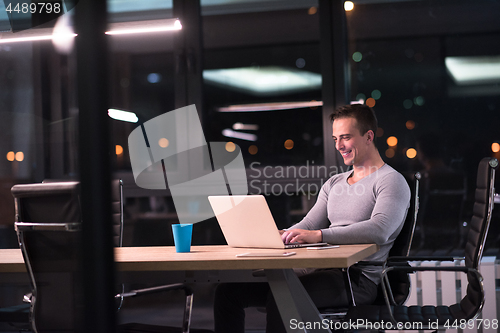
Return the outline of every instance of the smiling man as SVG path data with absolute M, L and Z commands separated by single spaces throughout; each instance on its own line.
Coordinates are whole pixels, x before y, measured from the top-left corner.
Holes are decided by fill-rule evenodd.
M 383 161 L 375 145 L 375 134 L 377 127 L 377 121 L 373 110 L 365 105 L 355 104 L 340 107 L 331 115 L 332 125 L 332 134 L 336 149 L 340 152 L 346 165 L 352 166 L 352 170 L 335 175 L 325 182 L 320 191 L 316 203 L 302 221 L 288 229 L 281 231 L 283 242 L 288 243 L 296 242 L 307 243 L 326 242 L 332 244 L 348 244 L 375 243 L 379 245 L 380 250 L 365 260 L 385 260 L 404 222 L 410 202 L 410 190 L 404 177 Z M 282 322 L 272 295 L 267 284 L 223 284 L 217 289 L 214 307 L 216 332 L 244 332 L 244 308 L 250 306 L 267 306 L 267 321 L 266 332 L 271 333 L 285 332 L 285 326 L 291 324 Z M 340 269 L 297 270 L 301 281 L 313 301 L 319 308 L 347 306 L 348 302 L 343 275 Z M 371 304 L 377 296 L 377 286 L 380 282 L 380 267 L 368 267 L 351 274 L 352 290 L 357 304 Z

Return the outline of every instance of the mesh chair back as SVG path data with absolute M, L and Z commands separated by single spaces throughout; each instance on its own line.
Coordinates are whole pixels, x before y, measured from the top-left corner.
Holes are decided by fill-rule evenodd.
M 482 256 L 485 242 L 491 219 L 494 202 L 494 187 L 495 171 L 498 167 L 498 161 L 493 158 L 483 158 L 479 164 L 476 183 L 475 200 L 472 218 L 470 222 L 470 229 L 467 236 L 467 242 L 465 248 L 465 266 L 471 268 L 478 270 Z M 467 276 L 468 280 L 467 293 L 460 303 L 450 307 L 450 310 L 455 317 L 460 318 L 472 318 L 482 308 L 484 301 L 484 293 L 481 281 L 477 281 L 477 277 L 469 272 Z

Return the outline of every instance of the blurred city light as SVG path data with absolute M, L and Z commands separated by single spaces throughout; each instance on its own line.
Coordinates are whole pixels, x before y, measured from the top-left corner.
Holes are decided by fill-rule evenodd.
M 371 97 L 375 99 L 376 100 L 377 100 L 381 98 L 381 94 L 380 90 L 373 90 L 371 94 Z
M 15 160 L 15 153 L 13 151 L 9 151 L 6 156 L 7 160 L 12 162 L 13 161 Z
M 252 145 L 248 148 L 248 152 L 252 155 L 253 155 L 257 154 L 258 150 L 258 147 L 256 145 Z
M 395 136 L 392 136 L 388 137 L 386 141 L 388 145 L 388 146 L 393 147 L 397 145 L 398 141 L 398 140 Z
M 158 143 L 160 147 L 165 148 L 169 146 L 169 140 L 165 138 L 160 138 Z
M 345 1 L 344 3 L 344 7 L 345 11 L 352 11 L 354 8 L 354 3 L 351 1 Z
M 374 107 L 376 103 L 375 99 L 371 97 L 367 99 L 365 103 L 366 105 L 370 107 Z
M 227 142 L 225 146 L 226 151 L 231 152 L 235 151 L 236 147 L 236 145 L 232 142 Z
M 417 151 L 413 148 L 408 148 L 406 152 L 406 156 L 411 159 L 415 158 L 417 154 Z
M 405 125 L 406 125 L 406 128 L 410 130 L 413 130 L 415 127 L 415 122 L 412 120 L 408 120 Z

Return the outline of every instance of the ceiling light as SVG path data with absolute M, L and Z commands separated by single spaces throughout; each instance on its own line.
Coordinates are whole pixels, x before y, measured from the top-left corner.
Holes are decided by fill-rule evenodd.
M 0 43 L 15 43 L 20 42 L 35 41 L 46 40 L 50 40 L 52 39 L 52 35 L 42 35 L 40 36 L 30 36 L 15 38 L 4 38 L 0 39 Z M 75 34 L 73 34 L 73 37 L 77 35 Z
M 203 70 L 203 76 L 204 80 L 211 84 L 259 96 L 277 95 L 321 89 L 322 79 L 321 74 L 300 70 L 275 66 L 269 66 L 267 67 L 250 67 Z
M 457 85 L 466 85 L 489 84 L 500 82 L 500 56 L 470 56 L 466 57 L 445 57 L 445 63 L 448 73 L 450 74 Z
M 182 26 L 178 19 L 162 19 L 158 20 L 113 23 L 109 25 L 109 31 L 105 32 L 108 35 L 122 35 L 142 33 L 151 33 L 172 31 L 181 30 Z M 74 38 L 77 34 L 69 32 L 54 31 L 56 29 L 48 28 L 35 28 L 14 33 L 10 32 L 0 32 L 0 44 L 7 43 L 25 42 L 36 41 L 51 40 L 53 39 L 64 40 L 66 44 L 68 38 Z M 69 30 L 69 27 L 65 27 L 67 31 Z
M 124 121 L 129 122 L 136 123 L 138 122 L 138 118 L 136 114 L 132 112 L 119 110 L 115 109 L 108 109 L 108 115 L 112 118 L 116 120 Z
M 260 127 L 256 124 L 250 124 L 236 123 L 231 127 L 235 130 L 258 130 L 259 128 Z
M 119 35 L 128 34 L 145 33 L 160 32 L 180 30 L 182 29 L 182 25 L 178 19 L 167 19 L 165 20 L 156 20 L 133 22 L 125 22 L 112 24 L 110 27 L 110 30 L 105 32 L 108 35 Z
M 310 108 L 324 105 L 322 101 L 316 101 L 291 102 L 264 103 L 233 105 L 222 107 L 216 108 L 216 111 L 221 112 L 251 112 L 268 111 L 283 110 L 303 108 Z
M 244 140 L 251 141 L 256 141 L 257 139 L 257 135 L 253 134 L 238 132 L 234 131 L 230 129 L 224 129 L 222 132 L 223 135 L 227 137 L 230 137 Z

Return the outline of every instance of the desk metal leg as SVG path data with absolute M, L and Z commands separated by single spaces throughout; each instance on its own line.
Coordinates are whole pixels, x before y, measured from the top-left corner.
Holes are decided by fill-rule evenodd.
M 270 287 L 288 333 L 296 332 L 327 333 L 332 332 L 322 324 L 322 317 L 297 276 L 292 269 L 280 269 L 270 270 L 266 269 L 265 271 Z M 315 325 L 309 330 L 300 329 L 304 324 Z M 290 324 L 295 322 L 295 326 Z

